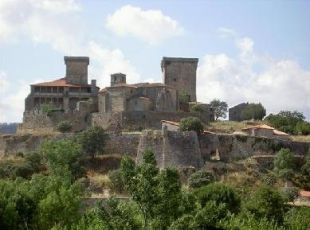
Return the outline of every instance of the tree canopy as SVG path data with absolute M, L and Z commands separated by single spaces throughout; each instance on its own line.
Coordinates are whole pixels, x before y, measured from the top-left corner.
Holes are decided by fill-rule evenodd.
M 219 99 L 215 99 L 210 102 L 210 106 L 212 107 L 214 112 L 214 116 L 215 120 L 218 120 L 218 118 L 223 117 L 221 118 L 226 118 L 226 114 L 228 110 L 228 104 L 226 102 L 222 101 L 219 100 Z
M 180 130 L 183 131 L 196 131 L 197 135 L 199 135 L 203 132 L 204 128 L 202 123 L 199 118 L 193 117 L 189 117 L 181 119 L 180 124 Z

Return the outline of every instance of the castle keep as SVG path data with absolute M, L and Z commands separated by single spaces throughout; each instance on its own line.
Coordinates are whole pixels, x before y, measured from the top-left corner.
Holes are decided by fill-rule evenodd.
M 160 120 L 166 120 L 179 121 L 182 117 L 193 116 L 200 117 L 204 122 L 208 122 L 211 116 L 209 109 L 202 113 L 190 113 L 189 109 L 184 110 L 184 98 L 186 98 L 185 102 L 188 108 L 190 104 L 196 103 L 196 74 L 198 58 L 186 58 L 164 57 L 161 62 L 161 66 L 163 79 L 163 83 L 144 83 L 128 84 L 126 81 L 126 75 L 122 73 L 117 73 L 111 74 L 111 84 L 99 91 L 95 79 L 88 83 L 88 73 L 89 57 L 65 57 L 66 73 L 65 77 L 57 80 L 35 84 L 31 84 L 31 91 L 25 101 L 25 108 L 23 124 L 19 129 L 34 129 L 50 127 L 51 128 L 56 127 L 59 122 L 63 120 L 67 120 L 73 124 L 73 130 L 76 131 L 83 129 L 91 125 L 97 125 L 105 128 L 118 127 L 131 130 L 149 128 L 160 128 Z M 205 108 L 210 108 L 206 104 Z M 182 101 L 183 106 L 180 106 Z

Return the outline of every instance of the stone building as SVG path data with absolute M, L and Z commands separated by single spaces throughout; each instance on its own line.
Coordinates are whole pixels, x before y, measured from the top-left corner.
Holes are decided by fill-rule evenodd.
M 229 120 L 232 121 L 242 121 L 242 113 L 244 109 L 248 106 L 248 103 L 242 103 L 240 104 L 239 104 L 231 108 L 229 108 Z
M 270 126 L 263 124 L 262 125 L 258 125 L 245 128 L 242 129 L 243 132 L 251 136 L 265 137 L 270 138 L 275 138 L 285 140 L 289 140 L 290 138 L 290 136 L 288 134 L 278 130 Z
M 59 110 L 63 110 L 66 112 L 75 110 L 79 101 L 87 101 L 90 99 L 96 100 L 98 91 L 99 89 L 96 85 L 96 80 L 92 80 L 90 85 L 88 82 L 88 73 L 89 57 L 63 57 L 66 65 L 66 77 L 58 79 L 53 81 L 34 84 L 31 85 L 31 92 L 25 100 L 25 112 L 35 111 L 33 110 L 39 111 L 43 106 L 47 106 L 52 109 Z
M 115 122 L 120 126 L 124 128 L 134 129 L 155 128 L 161 128 L 161 120 L 165 120 L 178 121 L 182 118 L 189 116 L 196 116 L 201 118 L 204 122 L 208 122 L 211 116 L 210 115 L 211 110 L 207 110 L 203 113 L 192 113 L 180 110 L 180 95 L 185 95 L 189 98 L 187 103 L 191 102 L 196 103 L 196 74 L 198 58 L 181 58 L 163 57 L 161 64 L 163 79 L 163 83 L 146 83 L 128 84 L 126 81 L 126 75 L 122 73 L 116 73 L 111 75 L 111 85 L 101 90 L 98 95 L 98 106 L 99 112 L 93 115 L 93 121 L 94 125 L 100 125 L 106 128 Z
M 211 108 L 203 112 L 189 112 L 189 110 L 182 110 L 180 103 L 180 96 L 187 97 L 186 103 L 188 109 L 190 102 L 196 104 L 196 74 L 198 58 L 186 58 L 164 57 L 161 62 L 161 66 L 163 77 L 163 83 L 144 83 L 128 84 L 126 81 L 126 75 L 122 73 L 115 73 L 111 75 L 111 84 L 100 91 L 94 79 L 88 85 L 88 73 L 89 57 L 65 57 L 66 71 L 65 77 L 57 80 L 35 84 L 31 84 L 31 92 L 25 100 L 25 109 L 23 123 L 21 127 L 25 129 L 35 129 L 43 127 L 54 127 L 63 120 L 69 121 L 73 124 L 73 131 L 79 131 L 91 125 L 97 125 L 106 128 L 113 127 L 118 130 L 129 129 L 161 128 L 161 120 L 179 121 L 182 118 L 190 116 L 196 116 L 206 123 L 213 117 Z M 47 114 L 45 110 L 46 106 L 51 113 Z

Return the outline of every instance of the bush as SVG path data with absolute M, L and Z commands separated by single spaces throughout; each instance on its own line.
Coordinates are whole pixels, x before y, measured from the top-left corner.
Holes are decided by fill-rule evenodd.
M 180 124 L 180 130 L 183 131 L 196 131 L 197 135 L 199 135 L 203 133 L 204 128 L 202 123 L 199 118 L 193 117 L 189 117 L 181 119 Z
M 189 187 L 193 188 L 197 188 L 200 187 L 205 186 L 213 182 L 214 182 L 215 179 L 213 174 L 210 172 L 201 170 L 194 173 L 189 177 L 188 182 Z
M 285 223 L 289 230 L 290 229 L 306 230 L 310 229 L 310 207 L 295 207 L 286 213 L 285 218 Z
M 198 201 L 203 208 L 208 202 L 213 201 L 218 205 L 223 204 L 225 204 L 228 210 L 232 212 L 237 212 L 240 208 L 240 199 L 233 189 L 230 187 L 221 183 L 213 183 L 206 186 L 200 188 L 195 191 L 194 193 L 196 196 Z
M 64 121 L 60 122 L 57 126 L 57 130 L 60 132 L 64 133 L 68 132 L 72 130 L 72 124 L 68 121 Z
M 110 180 L 109 184 L 109 188 L 114 192 L 119 193 L 121 193 L 125 191 L 125 185 L 123 181 L 121 171 L 119 170 L 112 170 L 114 171 L 110 171 L 108 175 Z
M 290 202 L 294 202 L 294 200 L 298 197 L 298 193 L 299 189 L 295 187 L 284 187 L 281 192 L 282 198 L 283 196 L 284 201 Z
M 274 220 L 277 222 L 282 222 L 283 220 L 284 209 L 285 207 L 284 201 L 282 197 L 279 192 L 278 192 L 272 188 L 267 186 L 262 186 L 254 193 L 252 194 L 251 199 L 247 202 L 245 206 L 247 211 L 248 211 L 252 214 L 257 218 L 262 218 L 266 217 L 269 220 Z
M 296 124 L 296 128 L 295 129 L 298 134 L 305 135 L 309 135 L 310 133 L 310 123 L 305 121 L 301 121 L 303 122 L 299 122 Z
M 103 128 L 96 126 L 84 131 L 78 136 L 77 141 L 80 145 L 81 143 L 82 150 L 84 153 L 90 155 L 93 159 L 96 154 L 102 154 L 104 150 L 105 145 L 108 138 L 108 136 Z

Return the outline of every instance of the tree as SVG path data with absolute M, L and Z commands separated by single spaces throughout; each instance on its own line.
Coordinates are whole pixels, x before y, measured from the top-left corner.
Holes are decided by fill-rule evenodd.
M 260 219 L 265 217 L 269 220 L 274 220 L 277 222 L 281 223 L 283 220 L 284 210 L 285 206 L 284 201 L 282 197 L 279 192 L 276 191 L 270 187 L 266 186 L 262 186 L 257 189 L 255 193 L 253 193 L 251 197 L 245 206 L 246 210 L 248 211 L 256 217 L 254 218 Z
M 228 210 L 232 212 L 236 212 L 239 210 L 240 206 L 240 199 L 239 197 L 232 188 L 228 186 L 221 183 L 212 183 L 208 185 L 200 188 L 194 191 L 195 196 L 196 196 L 198 201 L 203 208 L 208 202 L 213 201 L 218 205 L 223 204 L 226 206 L 227 210 Z
M 108 136 L 103 128 L 96 126 L 84 131 L 79 135 L 78 139 L 78 143 L 80 143 L 82 148 L 82 151 L 86 154 L 90 155 L 93 159 L 94 158 L 96 154 L 102 154 L 104 150 L 105 145 L 108 138 Z
M 214 111 L 214 114 L 215 120 L 219 120 L 217 119 L 221 117 L 223 118 L 226 118 L 226 114 L 228 109 L 228 106 L 226 102 L 222 101 L 219 100 L 219 99 L 215 99 L 210 102 L 211 109 L 212 107 Z
M 194 173 L 189 177 L 188 181 L 189 187 L 193 188 L 197 188 L 200 187 L 205 186 L 213 182 L 214 182 L 215 179 L 213 174 L 210 172 L 202 170 L 201 170 Z
M 242 110 L 241 115 L 241 119 L 244 120 L 252 120 L 250 119 L 258 120 L 262 120 L 263 118 L 266 114 L 266 110 L 261 103 L 256 104 L 254 103 L 249 103 L 251 104 L 247 104 L 247 106 Z
M 293 174 L 295 166 L 295 161 L 293 153 L 288 149 L 282 148 L 277 154 L 274 160 L 274 170 L 277 175 L 281 178 L 286 180 L 287 181 Z
M 291 134 L 297 134 L 298 132 L 299 127 L 296 127 L 298 123 L 303 122 L 304 122 L 305 118 L 303 114 L 297 111 L 281 111 L 277 114 L 272 114 L 268 115 L 265 119 L 269 124 L 278 129 L 284 132 L 287 132 Z
M 181 119 L 180 124 L 180 130 L 183 131 L 196 131 L 197 135 L 199 135 L 203 133 L 204 128 L 202 123 L 199 118 L 193 117 L 189 117 Z
M 80 145 L 73 141 L 69 140 L 62 140 L 58 141 L 48 141 L 44 143 L 41 147 L 40 152 L 43 156 L 47 164 L 49 170 L 51 174 L 62 176 L 64 172 L 68 172 L 75 178 L 81 177 L 84 173 L 84 169 L 82 167 L 80 162 L 82 155 Z

